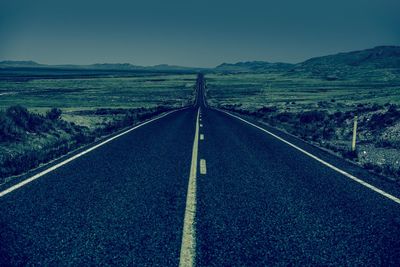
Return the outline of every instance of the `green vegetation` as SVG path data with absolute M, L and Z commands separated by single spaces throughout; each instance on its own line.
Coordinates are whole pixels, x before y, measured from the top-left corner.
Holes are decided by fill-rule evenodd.
M 0 80 L 0 183 L 7 177 L 20 174 L 63 155 L 84 145 L 89 144 L 103 137 L 172 109 L 178 108 L 191 104 L 193 100 L 196 75 L 188 74 L 151 74 L 147 73 L 142 75 L 137 74 L 131 77 L 95 77 L 62 79 L 51 76 L 47 77 L 23 79 L 8 79 Z
M 109 109 L 99 109 L 87 112 L 91 114 L 98 114 L 102 116 L 115 116 L 114 119 L 107 122 L 97 128 L 93 129 L 60 119 L 61 110 L 54 108 L 50 110 L 44 115 L 29 112 L 27 109 L 21 106 L 12 106 L 0 113 L 0 179 L 10 176 L 22 173 L 67 153 L 83 145 L 91 143 L 100 138 L 160 114 L 172 108 L 162 106 L 150 108 L 124 109 L 117 110 Z
M 209 104 L 255 118 L 260 121 L 285 131 L 348 159 L 368 169 L 400 181 L 400 75 L 392 75 L 392 71 L 387 75 L 383 75 L 370 81 L 359 78 L 366 76 L 361 70 L 359 76 L 355 75 L 350 79 L 333 80 L 317 77 L 312 77 L 303 73 L 275 72 L 271 73 L 235 73 L 213 74 L 207 75 L 207 96 Z M 358 128 L 357 151 L 350 152 L 354 115 L 358 115 Z M 374 70 L 378 72 L 386 72 L 381 70 Z
M 250 73 L 228 74 L 211 74 L 207 75 L 208 95 L 210 102 L 216 104 L 240 104 L 244 107 L 260 108 L 267 105 L 272 105 L 291 110 L 301 109 L 305 108 L 311 110 L 317 108 L 323 101 L 327 107 L 349 109 L 354 109 L 354 105 L 371 103 L 382 104 L 388 103 L 400 104 L 400 74 L 391 78 L 388 76 L 380 76 L 381 80 L 370 82 L 356 79 L 329 81 L 318 78 L 312 78 L 302 75 L 294 75 L 284 72 L 282 73 Z
M 288 132 L 349 159 L 366 168 L 390 177 L 400 178 L 400 47 L 382 46 L 370 49 L 315 58 L 297 64 L 273 63 L 259 61 L 222 64 L 216 68 L 207 70 L 207 97 L 209 105 L 231 110 L 252 117 Z M 92 142 L 96 139 L 170 109 L 182 107 L 191 104 L 194 98 L 195 69 L 161 65 L 152 67 L 142 67 L 125 64 L 98 64 L 87 66 L 53 66 L 41 65 L 34 62 L 7 62 L 0 62 L 0 111 L 0 151 L 0 177 L 18 174 L 80 146 Z M 359 118 L 357 152 L 350 151 L 353 120 L 355 113 Z
M 102 108 L 123 108 L 152 107 L 163 105 L 178 107 L 184 106 L 192 100 L 193 96 L 193 87 L 196 75 L 172 75 L 148 76 L 148 75 L 129 77 L 96 77 L 83 79 L 77 78 L 65 79 L 53 78 L 33 79 L 25 81 L 15 80 L 0 80 L 0 108 L 5 108 L 17 104 L 25 106 L 29 109 L 34 109 L 40 112 L 52 107 L 56 107 L 61 108 L 64 112 L 87 109 Z

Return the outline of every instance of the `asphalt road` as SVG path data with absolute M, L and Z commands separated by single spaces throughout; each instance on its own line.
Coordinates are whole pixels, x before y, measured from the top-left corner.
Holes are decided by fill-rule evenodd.
M 244 122 L 219 111 L 207 107 L 203 98 L 204 80 L 200 77 L 198 81 L 198 96 L 193 107 L 177 111 L 134 130 L 5 195 L 0 198 L 0 265 L 45 265 L 50 266 L 75 265 L 178 266 L 181 259 L 181 243 L 187 234 L 183 229 L 187 212 L 194 212 L 195 243 L 193 263 L 198 266 L 259 266 L 282 265 L 367 265 L 400 266 L 400 204 L 348 178 L 277 139 Z M 399 190 L 362 170 L 327 154 L 298 140 L 289 140 L 309 152 L 398 197 Z M 196 124 L 199 128 L 197 156 L 195 210 L 188 210 L 187 201 L 188 184 L 192 161 Z M 201 120 L 197 121 L 197 111 L 201 108 Z

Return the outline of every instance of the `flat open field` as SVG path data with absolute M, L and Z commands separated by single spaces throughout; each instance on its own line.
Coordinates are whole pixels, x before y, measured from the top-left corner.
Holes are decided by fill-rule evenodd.
M 254 74 L 245 73 L 243 74 L 211 74 L 207 75 L 207 79 L 208 97 L 210 102 L 216 105 L 221 104 L 240 104 L 246 108 L 260 108 L 267 105 L 284 106 L 293 109 L 299 108 L 304 109 L 307 105 L 314 106 L 322 101 L 336 103 L 331 107 L 344 107 L 351 108 L 360 103 L 364 104 L 369 103 L 385 104 L 387 103 L 400 104 L 400 77 L 394 77 L 389 81 L 383 79 L 379 79 L 372 81 L 364 81 L 360 79 L 333 81 L 303 77 L 290 76 L 285 73 L 281 74 L 272 73 Z
M 372 76 L 367 79 L 356 78 L 345 80 L 330 81 L 302 76 L 297 76 L 286 73 L 279 74 L 275 73 L 271 74 L 243 73 L 239 74 L 210 74 L 206 76 L 207 84 L 207 96 L 209 105 L 223 108 L 253 117 L 260 121 L 281 129 L 325 149 L 351 160 L 364 167 L 375 171 L 400 182 L 400 75 L 396 76 Z M 351 145 L 354 116 L 358 114 L 358 126 L 356 151 L 350 151 Z
M 4 71 L 0 76 L 0 185 L 4 177 L 20 174 L 82 146 L 97 140 L 102 137 L 145 120 L 172 109 L 190 105 L 194 99 L 196 76 L 191 74 L 133 73 L 129 76 L 125 73 L 117 77 L 109 74 L 83 76 L 78 73 L 64 75 L 57 72 L 47 74 L 37 71 L 33 77 L 30 73 L 20 72 L 16 77 L 10 76 L 5 78 Z
M 55 107 L 67 110 L 74 110 L 100 108 L 125 108 L 148 107 L 162 105 L 181 106 L 192 100 L 193 96 L 193 88 L 196 76 L 187 74 L 177 75 L 164 75 L 155 76 L 119 77 L 104 77 L 61 79 L 36 79 L 25 81 L 0 81 L 0 108 L 5 108 L 9 106 L 18 104 L 23 105 L 30 109 L 44 109 Z
M 108 120 L 107 118 L 96 116 L 83 115 L 80 111 L 89 110 L 93 110 L 99 108 L 151 108 L 159 106 L 177 107 L 181 107 L 186 105 L 192 101 L 194 96 L 194 87 L 196 75 L 186 74 L 154 74 L 150 75 L 146 73 L 142 74 L 137 74 L 132 77 L 113 77 L 55 78 L 51 76 L 25 80 L 21 79 L 9 80 L 0 80 L 0 109 L 5 109 L 13 105 L 21 105 L 27 108 L 31 111 L 43 114 L 50 108 L 55 107 L 60 108 L 63 112 L 63 119 L 74 122 L 78 124 L 91 127 L 100 121 Z

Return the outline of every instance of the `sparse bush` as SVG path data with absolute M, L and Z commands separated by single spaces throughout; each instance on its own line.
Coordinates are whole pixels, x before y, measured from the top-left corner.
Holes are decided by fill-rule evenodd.
M 276 115 L 276 119 L 282 122 L 288 122 L 292 120 L 294 116 L 294 114 L 287 112 L 281 112 Z
M 377 111 L 384 108 L 382 107 L 384 106 L 374 103 L 376 104 L 371 105 L 363 104 L 358 104 L 357 107 L 357 113 L 373 112 Z
M 75 140 L 77 144 L 84 144 L 89 143 L 94 141 L 95 137 L 89 134 L 82 132 L 78 132 L 74 137 Z
M 96 110 L 97 114 L 106 114 L 108 115 L 125 114 L 124 119 L 109 122 L 102 128 L 91 131 L 88 128 L 64 121 L 60 119 L 61 113 L 60 109 L 54 108 L 47 112 L 45 116 L 29 112 L 26 108 L 19 106 L 13 106 L 4 111 L 0 111 L 0 142 L 18 143 L 21 150 L 18 154 L 8 154 L 1 157 L 0 168 L 0 177 L 5 177 L 19 174 L 50 160 L 65 154 L 71 150 L 77 148 L 82 145 L 93 142 L 95 138 L 110 134 L 121 129 L 132 125 L 141 120 L 147 119 L 170 109 L 171 108 L 162 106 L 147 109 L 143 108 L 131 109 L 104 109 Z M 27 132 L 35 133 L 35 136 L 42 136 L 47 133 L 46 138 L 51 137 L 42 144 L 40 149 L 34 149 L 29 142 L 30 139 L 24 140 L 28 137 Z
M 368 170 L 373 170 L 374 166 L 372 163 L 368 162 L 367 162 L 363 164 L 364 168 Z
M 373 165 L 372 164 L 373 168 L 372 170 L 377 173 L 382 173 L 383 169 L 381 166 L 377 165 Z
M 277 126 L 294 135 L 308 141 L 318 142 L 320 146 L 322 146 L 342 155 L 343 157 L 358 162 L 359 156 L 357 151 L 352 151 L 342 144 L 344 140 L 351 141 L 352 125 L 355 113 L 359 114 L 373 112 L 371 117 L 363 115 L 359 121 L 360 138 L 359 143 L 366 142 L 365 138 L 371 138 L 371 136 L 365 134 L 366 128 L 379 130 L 395 124 L 400 121 L 400 112 L 398 106 L 390 104 L 384 106 L 376 104 L 365 104 L 359 103 L 356 111 L 338 111 L 331 114 L 324 110 L 316 110 L 297 113 L 289 112 L 277 112 L 280 110 L 273 107 L 263 107 L 254 112 L 244 109 L 239 109 L 234 106 L 230 109 L 241 114 L 259 117 L 272 126 Z M 383 175 L 400 178 L 400 169 L 389 165 L 381 165 L 367 162 L 363 164 L 364 168 Z M 385 139 L 377 136 L 382 136 L 380 131 L 372 135 L 374 138 L 372 142 L 377 147 L 396 149 L 400 147 L 396 139 Z M 288 107 L 281 107 L 280 111 Z M 320 106 L 326 104 L 320 102 Z M 366 131 L 370 134 L 372 131 Z
M 3 142 L 13 140 L 21 140 L 23 137 L 25 133 L 21 128 L 16 125 L 14 121 L 3 112 L 1 112 L 0 115 L 0 142 Z
M 257 110 L 257 112 L 264 114 L 266 113 L 275 112 L 277 111 L 277 108 L 275 107 L 269 107 L 263 106 L 263 107 Z
M 339 124 L 340 123 L 344 122 L 347 118 L 346 113 L 345 113 L 338 111 L 339 112 L 335 112 L 332 116 L 332 119 L 336 120 Z
M 335 121 L 336 123 L 336 125 L 340 125 L 352 116 L 349 114 L 338 111 L 338 112 L 333 113 L 335 114 L 330 115 L 330 120 Z
M 396 121 L 400 120 L 400 113 L 394 105 L 391 105 L 386 112 L 382 113 L 376 113 L 372 115 L 370 120 L 368 121 L 367 126 L 368 127 L 373 130 L 378 129 L 379 129 L 393 125 Z
M 343 157 L 346 158 L 353 160 L 357 159 L 358 158 L 358 154 L 357 151 L 347 150 L 345 151 L 343 151 L 342 154 Z
M 319 103 L 318 101 L 318 106 L 321 108 L 325 108 L 329 107 L 329 103 L 326 101 L 320 101 Z
M 333 136 L 334 136 L 335 131 L 333 127 L 329 125 L 328 125 L 322 128 L 322 138 L 326 140 L 328 140 Z
M 51 119 L 49 120 L 55 121 L 59 119 L 60 119 L 62 113 L 61 109 L 57 108 L 53 108 L 46 113 L 46 118 Z
M 375 144 L 375 145 L 379 147 L 388 148 L 393 147 L 393 144 L 388 140 L 381 138 L 377 140 Z
M 392 166 L 387 165 L 383 165 L 382 168 L 382 173 L 387 176 L 392 177 L 398 177 L 400 174 L 400 169 L 397 169 Z
M 5 115 L 11 119 L 15 124 L 16 126 L 21 128 L 24 130 L 28 130 L 29 128 L 29 121 L 30 115 L 27 109 L 24 107 L 17 105 L 16 106 L 12 106 L 7 109 L 5 113 Z
M 29 117 L 28 125 L 29 131 L 40 133 L 43 132 L 48 132 L 51 128 L 52 130 L 52 122 L 46 121 L 45 117 L 42 116 L 38 114 L 33 114 L 31 113 Z
M 308 111 L 299 114 L 299 119 L 301 123 L 307 123 L 323 121 L 326 117 L 327 116 L 326 112 L 320 111 Z
M 400 114 L 400 112 L 398 111 L 396 106 L 394 105 L 390 105 L 388 109 L 388 113 L 392 115 L 393 116 L 399 116 Z

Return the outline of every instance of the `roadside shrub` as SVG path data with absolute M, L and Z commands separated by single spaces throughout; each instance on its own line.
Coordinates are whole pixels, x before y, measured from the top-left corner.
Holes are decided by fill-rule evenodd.
M 17 126 L 25 130 L 28 130 L 29 128 L 29 121 L 30 115 L 27 109 L 26 108 L 19 105 L 15 105 L 17 106 L 12 106 L 6 109 L 5 115 L 11 119 L 15 124 Z
M 322 138 L 326 140 L 331 139 L 333 135 L 334 137 L 335 132 L 334 128 L 332 126 L 328 125 L 322 128 Z
M 368 162 L 367 162 L 363 164 L 364 168 L 368 170 L 373 170 L 374 169 L 374 165 L 372 163 Z
M 395 147 L 390 141 L 382 138 L 379 138 L 375 143 L 376 146 L 379 147 L 388 148 Z
M 320 101 L 317 103 L 320 108 L 325 108 L 329 107 L 329 103 L 326 101 Z
M 365 169 L 374 171 L 376 173 L 384 175 L 395 178 L 396 177 L 400 177 L 400 169 L 389 165 L 385 164 L 381 166 L 368 162 L 364 164 L 363 165 Z
M 308 111 L 306 112 L 300 113 L 299 118 L 300 122 L 303 123 L 309 123 L 314 122 L 323 121 L 327 115 L 326 112 L 320 111 Z
M 330 116 L 331 119 L 336 121 L 337 124 L 341 124 L 347 120 L 348 119 L 353 118 L 352 114 L 349 112 L 343 112 L 337 111 L 339 112 L 336 112 Z
M 270 125 L 282 128 L 287 132 L 308 141 L 319 142 L 320 145 L 340 154 L 345 158 L 355 161 L 359 159 L 358 151 L 351 151 L 347 146 L 342 144 L 342 141 L 351 141 L 353 120 L 355 114 L 361 114 L 359 121 L 359 129 L 364 132 L 367 128 L 380 130 L 392 125 L 400 121 L 400 107 L 392 104 L 383 105 L 366 103 L 368 104 L 359 103 L 354 111 L 338 111 L 332 114 L 322 108 L 319 110 L 307 111 L 298 113 L 285 111 L 281 112 L 273 107 L 262 107 L 254 112 L 247 109 L 240 109 L 233 106 L 228 108 L 241 114 L 259 117 Z M 400 176 L 400 168 L 388 165 L 381 165 L 374 162 L 363 164 L 364 168 L 379 174 L 399 178 Z M 382 135 L 371 135 L 374 137 L 373 142 L 376 147 L 391 148 L 400 148 L 400 145 L 396 138 L 385 139 Z M 369 142 L 370 136 L 360 135 L 360 142 Z M 373 112 L 372 116 L 369 114 L 363 115 L 364 113 Z M 318 104 L 322 106 L 326 103 L 322 102 Z M 331 102 L 336 101 L 333 98 Z M 337 140 L 341 143 L 336 142 Z
M 281 122 L 288 122 L 292 120 L 294 116 L 292 113 L 286 112 L 282 112 L 278 114 L 277 113 L 276 119 L 280 121 Z
M 30 113 L 28 124 L 28 130 L 32 132 L 36 132 L 39 133 L 44 132 L 48 132 L 52 127 L 51 122 L 46 121 L 45 117 L 42 116 L 38 114 L 34 114 Z
M 357 113 L 368 112 L 372 112 L 377 111 L 384 108 L 382 107 L 384 106 L 374 103 L 373 105 L 369 105 L 360 103 L 361 104 L 357 104 Z
M 339 152 L 340 150 L 341 149 L 336 146 L 329 143 L 325 143 L 324 145 L 326 148 L 331 150 L 335 152 Z
M 400 174 L 400 169 L 397 169 L 392 166 L 386 164 L 382 166 L 382 173 L 387 176 L 394 177 L 398 177 Z
M 346 150 L 342 152 L 342 156 L 345 158 L 347 158 L 353 160 L 357 159 L 358 158 L 358 154 L 357 151 L 347 150 Z
M 375 129 L 379 129 L 393 125 L 396 121 L 400 120 L 400 111 L 397 110 L 396 106 L 392 105 L 391 105 L 386 112 L 382 113 L 377 113 L 372 115 L 371 118 L 367 124 L 367 127 L 374 130 Z
M 94 136 L 89 134 L 85 134 L 84 132 L 78 132 L 74 137 L 77 144 L 86 144 L 94 141 L 95 137 Z
M 21 128 L 16 125 L 14 121 L 3 112 L 1 112 L 0 115 L 0 142 L 2 142 L 14 140 L 21 140 L 25 134 L 25 133 Z
M 5 141 L 21 140 L 27 131 L 28 132 L 40 133 L 47 132 L 54 127 L 52 127 L 52 122 L 48 120 L 43 116 L 39 114 L 31 113 L 24 107 L 20 106 L 10 106 L 5 112 L 1 112 L 0 117 L 0 133 L 2 136 L 0 140 Z
M 49 120 L 55 121 L 59 119 L 60 119 L 62 113 L 61 109 L 57 108 L 53 108 L 49 110 L 46 114 L 46 118 L 51 119 Z
M 394 105 L 390 105 L 387 112 L 393 116 L 399 116 L 400 114 L 400 112 L 398 111 L 396 106 Z
M 263 106 L 263 107 L 257 110 L 257 112 L 261 113 L 265 113 L 276 112 L 277 110 L 277 108 L 275 107 L 269 107 Z
M 39 165 L 53 159 L 63 155 L 80 146 L 94 141 L 96 137 L 100 137 L 117 131 L 134 124 L 141 120 L 148 119 L 172 108 L 163 106 L 151 108 L 121 109 L 114 110 L 108 109 L 100 110 L 98 113 L 110 115 L 123 114 L 122 119 L 108 122 L 103 128 L 98 128 L 93 131 L 86 127 L 73 124 L 60 119 L 61 113 L 60 109 L 54 108 L 48 111 L 45 116 L 38 114 L 28 112 L 26 108 L 19 106 L 13 106 L 4 111 L 0 111 L 0 142 L 11 142 L 18 146 L 18 154 L 12 153 L 0 156 L 0 178 L 20 174 Z M 40 149 L 33 147 L 30 141 L 38 136 L 46 141 L 41 143 Z M 33 132 L 37 134 L 28 136 L 27 131 Z M 47 135 L 41 135 L 46 131 Z

